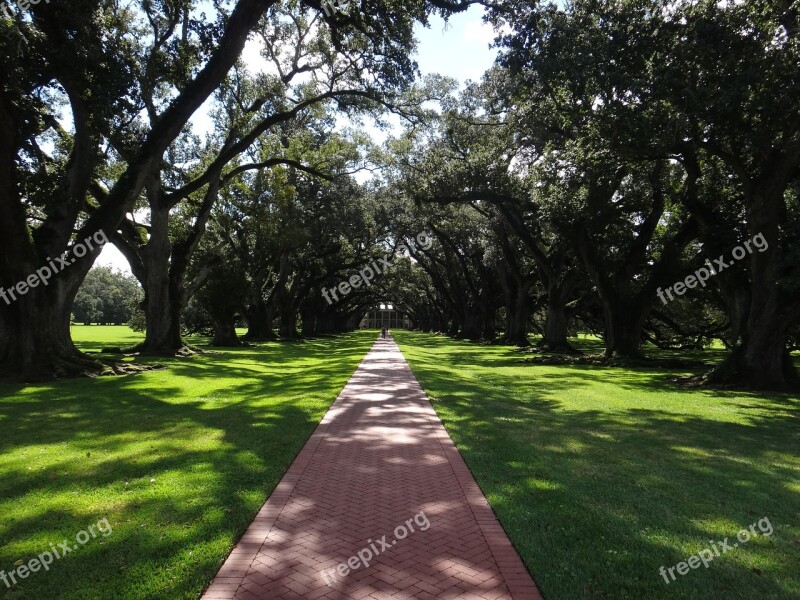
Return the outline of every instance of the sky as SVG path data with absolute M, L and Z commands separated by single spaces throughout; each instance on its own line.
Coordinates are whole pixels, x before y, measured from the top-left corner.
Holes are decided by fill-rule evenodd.
M 477 81 L 492 64 L 497 52 L 489 47 L 494 35 L 490 26 L 482 22 L 483 9 L 474 5 L 468 11 L 452 16 L 447 24 L 438 16 L 432 17 L 429 29 L 418 26 L 416 33 L 419 43 L 416 59 L 422 75 L 436 73 L 459 79 L 462 83 L 469 79 Z M 113 245 L 107 244 L 94 265 L 99 266 L 109 266 L 126 273 L 130 273 L 127 261 Z M 258 48 L 250 42 L 245 49 L 244 56 L 246 61 L 258 62 Z M 202 116 L 197 122 L 202 124 L 204 120 Z

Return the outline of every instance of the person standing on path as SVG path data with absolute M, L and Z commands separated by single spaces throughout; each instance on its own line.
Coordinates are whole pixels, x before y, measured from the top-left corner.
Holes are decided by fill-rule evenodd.
M 388 328 L 384 327 L 382 329 L 382 338 L 385 339 L 387 334 L 387 329 Z

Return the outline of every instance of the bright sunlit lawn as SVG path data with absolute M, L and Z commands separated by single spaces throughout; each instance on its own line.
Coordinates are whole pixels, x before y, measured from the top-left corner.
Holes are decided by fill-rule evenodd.
M 394 336 L 506 530 L 548 600 L 585 598 L 680 599 L 734 598 L 745 599 L 800 599 L 800 400 L 795 396 L 683 389 L 668 381 L 681 371 L 522 364 L 524 356 L 506 347 L 474 344 L 426 334 L 396 331 Z M 771 536 L 760 535 L 708 563 L 666 584 L 659 572 L 728 537 L 732 548 L 737 532 L 766 517 L 774 530 Z
M 34 386 L 0 385 L 0 570 L 9 571 L 66 539 L 74 542 L 76 534 L 106 517 L 113 531 L 108 537 L 98 536 L 43 571 L 35 572 L 9 589 L 0 581 L 0 597 L 18 600 L 195 599 L 212 578 L 231 547 L 245 529 L 372 344 L 376 331 L 294 343 L 271 343 L 248 348 L 224 350 L 180 360 L 158 360 L 169 368 L 127 376 L 74 380 Z M 79 346 L 90 352 L 109 345 L 129 346 L 141 338 L 125 327 L 78 326 L 72 330 Z

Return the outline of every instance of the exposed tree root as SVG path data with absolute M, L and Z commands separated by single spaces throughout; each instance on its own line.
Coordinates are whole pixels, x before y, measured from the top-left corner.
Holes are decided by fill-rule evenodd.
M 786 352 L 783 359 L 782 370 L 784 381 L 771 383 L 763 381 L 760 373 L 755 372 L 745 364 L 742 348 L 737 348 L 723 361 L 699 378 L 699 385 L 712 389 L 749 391 L 753 390 L 766 391 L 788 392 L 800 390 L 800 375 L 795 367 L 790 353 Z
M 68 356 L 58 356 L 31 367 L 28 372 L 4 373 L 0 374 L 0 380 L 18 383 L 34 383 L 65 379 L 84 378 L 91 378 L 130 374 L 165 368 L 161 365 L 155 364 L 139 364 L 94 358 L 85 354 L 78 353 Z
M 205 352 L 202 348 L 184 343 L 181 347 L 173 349 L 150 349 L 146 348 L 144 342 L 131 347 L 123 349 L 119 348 L 104 348 L 103 351 L 108 351 L 111 353 L 119 353 L 128 356 L 152 356 L 168 358 L 169 357 L 190 357 L 196 355 L 204 354 Z

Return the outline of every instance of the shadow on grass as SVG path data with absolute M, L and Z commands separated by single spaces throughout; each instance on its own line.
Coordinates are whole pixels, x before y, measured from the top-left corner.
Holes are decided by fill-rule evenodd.
M 800 598 L 800 426 L 800 399 L 787 395 L 683 389 L 666 381 L 678 372 L 634 369 L 520 365 L 511 351 L 404 332 L 396 338 L 504 526 L 548 599 L 591 597 L 626 598 Z M 715 541 L 734 537 L 739 530 L 767 516 L 776 530 L 772 536 L 760 536 L 714 561 L 707 570 L 692 571 L 667 586 L 657 570 L 683 561 Z
M 129 376 L 57 382 L 41 386 L 0 385 L 0 449 L 5 460 L 0 461 L 0 568 L 10 572 L 18 559 L 27 560 L 65 538 L 74 540 L 76 533 L 105 516 L 115 530 L 110 537 L 94 540 L 54 565 L 48 573 L 36 573 L 8 590 L 0 583 L 0 595 L 11 599 L 162 598 L 196 598 L 288 467 L 371 344 L 373 337 L 356 334 L 298 344 L 269 344 L 225 350 L 185 359 L 167 360 L 168 370 Z

